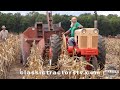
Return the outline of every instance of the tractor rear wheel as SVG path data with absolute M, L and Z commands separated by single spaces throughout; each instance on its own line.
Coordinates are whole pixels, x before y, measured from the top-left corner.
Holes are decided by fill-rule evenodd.
M 103 70 L 105 66 L 106 54 L 105 41 L 105 39 L 100 35 L 99 34 L 98 43 L 98 47 L 99 53 L 98 57 L 97 57 L 100 68 L 100 70 Z
M 50 42 L 51 54 L 51 64 L 52 66 L 57 65 L 58 59 L 61 53 L 61 39 L 57 34 L 53 34 L 50 38 Z
M 93 70 L 95 70 L 95 72 L 98 68 L 98 61 L 96 56 L 92 57 L 91 56 L 91 61 L 90 61 L 93 66 Z

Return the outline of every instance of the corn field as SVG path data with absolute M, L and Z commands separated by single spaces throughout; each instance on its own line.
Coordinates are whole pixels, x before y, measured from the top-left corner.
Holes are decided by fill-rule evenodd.
M 8 40 L 7 38 L 6 42 L 0 42 L 0 78 L 7 78 L 7 74 L 9 71 L 12 64 L 16 62 L 16 59 L 17 61 L 20 57 L 20 52 L 18 35 L 16 35 L 10 34 Z
M 81 59 L 78 63 L 77 61 L 76 63 L 77 59 L 75 61 L 73 57 L 70 57 L 66 54 L 64 54 L 60 56 L 58 63 L 61 72 L 64 71 L 70 72 L 73 74 L 55 74 L 56 73 L 54 71 L 50 71 L 55 75 L 42 75 L 37 73 L 39 72 L 35 72 L 38 74 L 32 74 L 22 75 L 21 79 L 102 79 L 109 79 L 109 77 L 104 75 L 103 76 L 103 71 L 102 71 L 98 74 L 81 74 L 79 75 L 75 73 L 72 72 L 77 71 L 83 71 L 83 73 L 86 71 L 84 67 L 90 63 L 88 63 L 81 58 L 79 59 Z M 0 42 L 0 79 L 7 79 L 8 73 L 10 72 L 11 68 L 12 65 L 20 61 L 20 54 L 21 56 L 20 49 L 20 41 L 19 36 L 20 35 L 10 34 L 8 39 L 4 42 Z M 114 65 L 119 71 L 120 69 L 120 39 L 110 38 L 105 38 L 106 44 L 106 51 L 107 55 L 106 56 L 106 63 L 105 67 L 108 67 L 110 65 Z M 45 71 L 49 71 L 50 66 L 48 65 L 50 64 L 44 65 L 44 61 L 38 53 L 38 48 L 33 42 L 33 47 L 31 49 L 31 53 L 29 57 L 28 58 L 27 57 L 28 61 L 27 63 L 28 67 L 25 67 L 24 70 L 29 71 L 31 72 L 36 70 L 37 71 L 43 72 Z M 115 77 L 114 78 L 118 79 L 119 77 L 119 75 Z M 17 79 L 17 76 L 16 77 Z

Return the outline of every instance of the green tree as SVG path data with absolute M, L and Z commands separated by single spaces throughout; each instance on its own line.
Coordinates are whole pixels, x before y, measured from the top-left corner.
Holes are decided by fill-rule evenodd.
M 0 28 L 3 25 L 5 25 L 9 31 L 10 32 L 15 32 L 20 33 L 27 29 L 29 27 L 34 26 L 35 22 L 44 22 L 42 23 L 47 24 L 47 18 L 45 14 L 41 14 L 37 12 L 33 11 L 31 12 L 26 15 L 22 15 L 19 13 L 11 14 L 13 13 L 1 13 L 0 11 Z M 120 34 L 120 17 L 118 15 L 112 14 L 107 15 L 109 16 L 102 15 L 98 15 L 98 28 L 100 32 L 101 35 L 106 35 L 104 36 L 111 35 L 115 35 Z M 79 22 L 86 28 L 90 28 L 94 27 L 94 23 L 95 17 L 94 15 L 89 13 L 84 13 L 86 14 L 81 14 L 77 17 L 78 21 Z M 69 29 L 70 27 L 70 19 L 74 16 L 70 15 L 64 15 L 56 14 L 54 15 L 53 16 L 53 23 L 55 24 L 61 22 L 62 26 L 65 31 Z

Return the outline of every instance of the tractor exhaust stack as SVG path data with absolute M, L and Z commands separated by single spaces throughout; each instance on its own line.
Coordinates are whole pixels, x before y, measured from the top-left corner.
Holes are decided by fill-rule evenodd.
M 54 31 L 53 26 L 53 20 L 52 15 L 52 11 L 48 11 L 46 12 L 47 16 L 48 26 L 49 31 Z
M 94 24 L 94 28 L 98 28 L 97 16 L 97 11 L 93 12 L 95 13 L 95 17 Z

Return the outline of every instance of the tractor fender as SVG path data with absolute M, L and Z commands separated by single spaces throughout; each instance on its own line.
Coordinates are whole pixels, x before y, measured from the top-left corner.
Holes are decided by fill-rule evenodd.
M 73 53 L 74 47 L 72 46 L 68 46 L 68 50 L 67 48 L 68 52 L 69 53 Z

